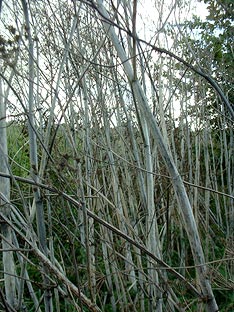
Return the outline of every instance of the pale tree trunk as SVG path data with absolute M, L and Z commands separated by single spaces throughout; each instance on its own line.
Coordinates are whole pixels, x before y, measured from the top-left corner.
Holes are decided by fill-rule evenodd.
M 87 217 L 86 207 L 92 207 L 90 199 L 85 199 L 84 194 L 84 189 L 81 182 L 81 197 L 84 205 L 83 212 L 84 231 L 85 235 L 85 240 L 87 259 L 88 280 L 89 288 L 92 300 L 95 304 L 96 300 L 96 281 L 95 270 L 96 272 L 95 265 L 95 253 L 94 230 L 94 223 L 93 219 Z M 85 79 L 82 79 L 83 102 L 84 106 L 84 126 L 85 130 L 84 137 L 84 154 L 86 155 L 85 166 L 85 180 L 91 185 L 91 181 L 92 163 L 91 159 L 93 156 L 92 149 L 90 141 L 90 123 L 91 125 L 88 103 L 88 96 L 86 83 Z M 91 190 L 88 186 L 87 191 L 88 197 L 91 198 Z M 79 166 L 79 178 L 82 182 L 82 174 Z
M 168 150 L 164 140 L 150 108 L 146 97 L 138 80 L 134 80 L 134 74 L 130 63 L 115 32 L 114 28 L 107 23 L 103 22 L 103 24 L 117 52 L 119 57 L 123 64 L 125 72 L 127 76 L 142 114 L 149 124 L 150 129 L 158 144 L 158 147 L 162 157 L 167 167 L 169 173 L 172 179 L 173 186 L 177 197 L 178 206 L 183 217 L 184 225 L 187 233 L 191 248 L 202 293 L 203 298 L 207 311 L 211 312 L 218 311 L 218 307 L 212 290 L 210 281 L 208 278 L 208 273 L 203 251 L 197 227 L 189 200 L 181 177 Z M 103 5 L 101 0 L 97 0 L 98 8 L 102 15 L 109 21 L 109 16 Z
M 4 276 L 5 298 L 10 307 L 15 308 L 17 303 L 16 292 L 16 278 L 15 265 L 12 251 L 10 251 L 12 242 L 12 231 L 10 225 L 5 222 L 1 222 L 2 248 L 3 249 L 2 258 Z M 4 98 L 3 91 L 2 81 L 0 77 L 0 171 L 8 174 L 8 155 L 6 123 L 6 102 Z M 6 198 L 9 202 L 10 196 L 10 180 L 3 177 L 0 177 L 0 209 L 9 219 L 10 217 L 11 210 L 8 203 L 3 199 Z
M 160 248 L 161 246 L 159 238 L 159 233 L 157 224 L 157 220 L 154 201 L 154 178 L 151 172 L 153 172 L 152 154 L 151 149 L 149 137 L 149 132 L 148 128 L 147 123 L 144 117 L 140 119 L 144 122 L 143 128 L 144 136 L 145 153 L 147 176 L 146 175 L 147 197 L 147 232 L 148 236 L 147 245 L 148 249 L 159 258 L 161 259 L 161 253 Z M 150 302 L 150 310 L 155 311 L 162 311 L 162 292 L 155 288 L 155 284 L 158 286 L 159 282 L 158 273 L 154 269 L 154 265 L 149 260 L 149 275 L 154 282 L 154 284 L 150 286 L 150 295 L 152 299 Z
M 139 111 L 137 103 L 135 103 L 136 110 L 138 111 L 138 123 L 142 130 L 144 146 L 144 151 L 145 167 L 147 171 L 145 182 L 146 188 L 146 210 L 147 216 L 146 220 L 147 244 L 148 249 L 160 259 L 162 259 L 161 250 L 161 243 L 159 237 L 159 233 L 157 221 L 156 210 L 154 199 L 154 192 L 155 188 L 154 177 L 151 173 L 155 171 L 154 170 L 152 152 L 152 143 L 150 130 L 147 121 L 143 115 Z M 154 283 L 150 284 L 149 292 L 151 300 L 149 300 L 149 310 L 160 312 L 162 311 L 163 303 L 163 295 L 160 289 L 159 284 L 159 279 L 158 272 L 154 270 L 154 265 L 149 258 L 148 270 L 148 274 L 150 278 Z M 135 37 L 132 41 L 132 48 L 130 48 L 132 60 L 133 77 L 134 81 L 138 79 L 137 66 L 137 57 L 136 26 L 137 6 L 137 2 L 138 1 L 134 0 L 133 5 L 133 12 L 131 12 L 131 7 L 129 6 L 130 15 L 132 16 L 132 32 Z M 145 89 L 146 85 L 144 70 L 146 69 L 142 66 L 143 62 L 143 59 L 141 59 L 141 65 L 142 83 Z M 131 46 L 130 42 L 128 46 Z M 141 52 L 139 48 L 139 54 Z
M 147 202 L 147 236 L 148 234 L 147 245 L 148 249 L 159 258 L 162 259 L 161 249 L 161 244 L 159 236 L 159 232 L 157 220 L 157 216 L 154 196 L 155 188 L 154 176 L 151 173 L 155 171 L 153 164 L 151 134 L 149 126 L 147 121 L 143 115 L 139 111 L 138 115 L 141 116 L 138 121 L 141 125 L 143 133 L 143 137 L 145 153 L 144 155 L 145 163 L 145 167 L 147 171 L 146 178 Z M 148 273 L 150 277 L 154 282 L 154 284 L 150 286 L 150 295 L 151 299 L 149 305 L 149 310 L 161 312 L 163 307 L 163 295 L 161 290 L 156 288 L 155 283 L 159 289 L 159 279 L 158 272 L 155 271 L 153 263 L 149 260 L 149 268 Z M 142 79 L 144 87 L 146 86 L 145 77 L 142 65 Z M 165 131 L 165 137 L 168 138 L 166 134 L 166 126 L 165 121 L 163 116 L 164 123 L 162 125 L 163 131 Z M 160 101 L 160 111 L 163 111 L 162 105 L 162 101 Z M 137 79 L 137 73 L 134 74 L 135 79 Z M 136 104 L 136 109 L 138 109 L 137 102 Z M 135 66 L 135 72 L 136 70 L 136 64 Z
M 32 178 L 35 182 L 39 182 L 38 167 L 38 161 L 37 140 L 35 124 L 34 83 L 34 54 L 33 41 L 31 33 L 31 27 L 29 19 L 29 12 L 26 1 L 22 0 L 22 2 L 28 39 L 29 44 L 28 49 L 28 62 L 29 66 L 28 81 L 29 86 L 28 101 L 28 128 L 29 138 L 30 160 L 31 174 Z M 48 253 L 46 237 L 46 231 L 44 215 L 44 208 L 42 199 L 39 187 L 34 187 L 33 190 L 34 200 L 36 209 L 37 225 L 38 234 L 40 249 L 47 257 Z M 44 267 L 43 281 L 45 284 L 44 298 L 45 306 L 45 311 L 49 312 L 53 311 L 52 298 L 50 289 L 47 289 L 47 284 L 49 284 L 49 280 L 46 276 L 48 272 L 46 267 Z
M 159 233 L 157 221 L 157 216 L 155 204 L 154 193 L 155 188 L 154 177 L 151 173 L 155 171 L 154 170 L 152 152 L 152 146 L 151 133 L 147 121 L 140 111 L 138 111 L 138 123 L 142 130 L 142 133 L 144 145 L 144 153 L 145 167 L 147 172 L 145 180 L 146 190 L 146 211 L 147 215 L 146 222 L 147 244 L 147 248 L 160 259 L 162 259 L 161 250 L 161 243 L 159 237 Z M 158 289 L 159 282 L 159 278 L 158 273 L 154 269 L 154 265 L 149 258 L 148 270 L 148 274 L 150 278 L 154 283 L 150 285 L 149 291 L 151 300 L 149 300 L 149 310 L 160 312 L 162 311 L 162 306 L 163 302 L 162 297 L 162 291 Z M 142 72 L 142 81 L 144 86 L 146 86 L 145 77 L 142 66 L 141 70 Z M 136 65 L 133 61 L 134 75 L 135 79 L 137 79 Z M 138 109 L 137 101 L 135 105 L 137 111 Z M 166 126 L 162 128 L 166 130 Z

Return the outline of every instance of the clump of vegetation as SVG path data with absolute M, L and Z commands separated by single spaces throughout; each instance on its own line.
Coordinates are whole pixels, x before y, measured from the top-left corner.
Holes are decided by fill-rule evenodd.
M 117 8 L 112 1 L 100 2 L 29 2 L 23 1 L 13 1 L 2 9 L 2 22 L 5 30 L 0 39 L 0 52 L 4 54 L 4 65 L 0 75 L 0 139 L 1 233 L 3 254 L 2 261 L 0 309 L 37 311 L 205 311 L 231 311 L 233 298 L 233 215 L 234 211 L 233 190 L 233 131 L 231 110 L 217 95 L 217 90 L 207 77 L 219 83 L 225 99 L 231 103 L 232 95 L 229 71 L 231 52 L 228 41 L 229 31 L 232 26 L 228 13 L 230 2 L 209 1 L 209 20 L 202 22 L 198 19 L 184 24 L 184 33 L 175 28 L 176 20 L 170 21 L 170 27 L 164 23 L 170 15 L 166 7 L 157 6 L 160 18 L 155 22 L 151 40 L 142 40 L 139 20 L 141 16 L 141 2 L 121 2 Z M 228 30 L 219 37 L 214 32 L 217 10 L 222 7 L 218 21 Z M 166 45 L 166 35 L 174 42 L 173 46 Z M 193 39 L 189 27 L 199 30 Z M 152 43 L 159 33 L 159 47 Z M 5 59 L 9 59 L 15 66 L 8 66 Z

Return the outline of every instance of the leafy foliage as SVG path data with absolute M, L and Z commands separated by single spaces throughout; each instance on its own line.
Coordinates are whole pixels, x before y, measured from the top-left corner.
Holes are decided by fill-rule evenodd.
M 226 1 L 206 0 L 204 1 L 207 5 L 208 14 L 205 21 L 203 21 L 198 17 L 194 16 L 193 20 L 186 22 L 188 40 L 190 48 L 193 52 L 193 58 L 196 64 L 204 70 L 205 72 L 214 77 L 221 87 L 224 93 L 227 97 L 233 109 L 234 107 L 234 91 L 233 87 L 234 65 L 233 67 L 234 55 L 233 49 L 234 41 L 234 25 L 233 2 L 228 0 Z M 205 89 L 207 107 L 210 115 L 212 116 L 211 124 L 218 129 L 219 125 L 219 119 L 221 114 L 225 114 L 224 108 L 220 107 L 220 102 L 208 85 Z M 182 46 L 188 45 L 184 41 L 180 41 Z M 227 112 L 227 122 L 229 123 Z

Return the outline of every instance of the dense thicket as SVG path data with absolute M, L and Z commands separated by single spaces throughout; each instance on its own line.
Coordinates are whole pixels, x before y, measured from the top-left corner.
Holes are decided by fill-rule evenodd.
M 234 146 L 232 112 L 232 68 L 233 55 L 230 44 L 233 19 L 228 13 L 233 6 L 230 2 L 208 1 L 209 15 L 204 23 L 197 19 L 187 23 L 177 17 L 188 9 L 185 3 L 180 6 L 158 2 L 152 5 L 153 19 L 144 10 L 145 3 L 125 1 L 12 1 L 2 4 L 0 47 L 1 59 L 0 82 L 0 129 L 1 147 L 0 170 L 2 259 L 0 300 L 2 310 L 11 311 L 215 311 L 231 311 L 233 299 L 234 167 Z M 218 24 L 215 14 L 220 13 Z

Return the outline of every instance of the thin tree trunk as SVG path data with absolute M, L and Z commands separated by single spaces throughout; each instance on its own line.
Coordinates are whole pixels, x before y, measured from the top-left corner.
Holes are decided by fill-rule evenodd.
M 28 128 L 29 138 L 30 158 L 31 174 L 32 178 L 35 182 L 39 182 L 38 167 L 38 160 L 37 141 L 35 125 L 34 118 L 35 114 L 34 95 L 34 54 L 33 41 L 31 33 L 31 28 L 29 18 L 29 12 L 27 4 L 25 0 L 22 0 L 22 2 L 29 44 L 28 51 L 29 74 L 28 81 L 29 86 L 28 101 Z M 36 209 L 37 223 L 38 234 L 39 240 L 40 249 L 47 257 L 48 253 L 46 235 L 46 231 L 44 215 L 44 208 L 42 199 L 39 188 L 35 187 L 33 190 L 34 200 Z M 53 310 L 52 297 L 50 289 L 47 288 L 47 284 L 49 284 L 49 281 L 46 277 L 47 272 L 47 268 L 45 266 L 44 269 L 43 280 L 45 284 L 44 300 L 46 312 L 52 312 Z
M 1 222 L 1 232 L 3 237 L 2 242 L 3 255 L 2 259 L 4 276 L 4 283 L 6 300 L 10 307 L 15 308 L 17 303 L 16 292 L 16 278 L 15 265 L 13 256 L 13 252 L 8 250 L 12 248 L 8 243 L 12 243 L 12 231 L 10 226 L 6 222 Z M 6 125 L 7 127 L 6 118 L 6 107 L 3 92 L 2 80 L 0 76 L 0 171 L 8 174 L 8 157 L 7 136 Z M 8 217 L 10 217 L 11 210 L 7 202 L 6 203 L 1 194 L 9 200 L 10 198 L 10 180 L 0 176 L 0 208 L 3 213 Z

